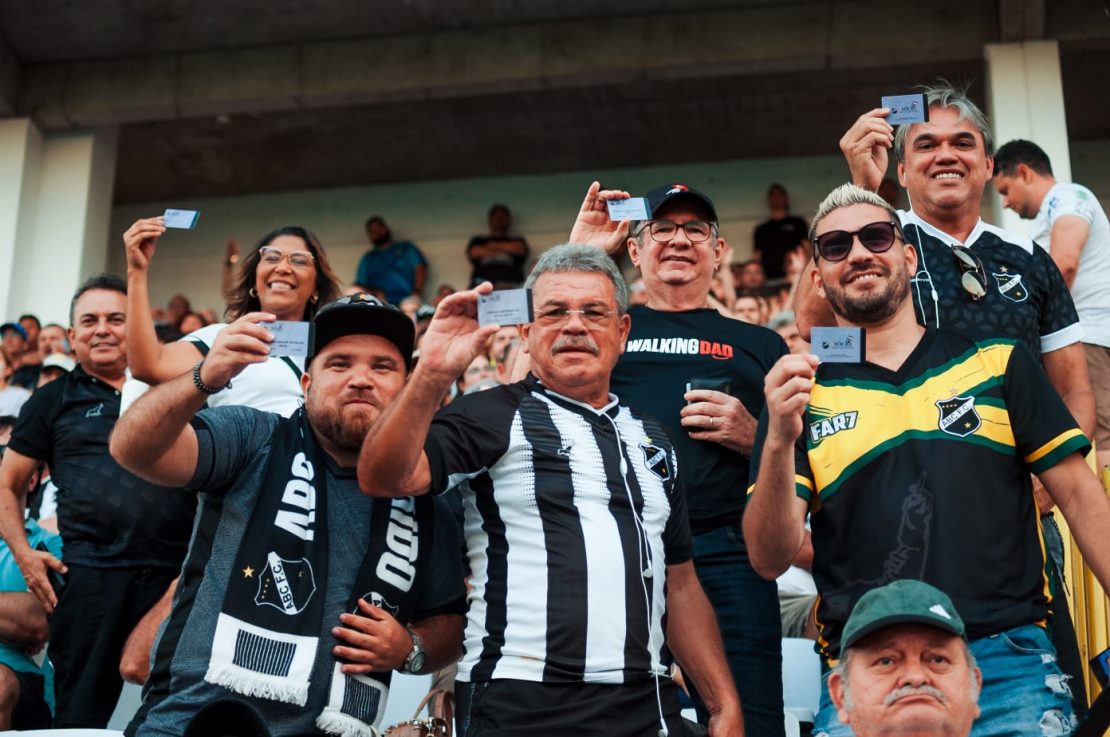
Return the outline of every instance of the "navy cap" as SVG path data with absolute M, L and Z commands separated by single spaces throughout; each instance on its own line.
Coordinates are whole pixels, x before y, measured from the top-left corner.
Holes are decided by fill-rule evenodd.
M 666 205 L 676 200 L 686 199 L 694 203 L 702 209 L 707 211 L 710 221 L 716 223 L 718 219 L 714 204 L 708 196 L 699 191 L 682 184 L 665 184 L 652 189 L 645 195 L 651 213 L 653 217 Z
M 24 340 L 28 340 L 28 335 L 26 329 L 18 323 L 14 322 L 11 322 L 0 325 L 0 335 L 1 335 L 9 330 L 14 330 L 18 332 Z

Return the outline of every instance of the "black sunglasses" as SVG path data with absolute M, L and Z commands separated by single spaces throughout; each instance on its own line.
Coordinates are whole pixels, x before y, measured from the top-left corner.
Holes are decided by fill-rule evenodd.
M 961 271 L 961 285 L 974 302 L 982 299 L 986 294 L 986 277 L 984 268 L 981 261 L 966 247 L 958 245 L 952 245 L 951 250 Z
M 815 237 L 816 250 L 819 256 L 829 262 L 837 262 L 845 259 L 852 250 L 854 240 L 857 236 L 864 247 L 872 253 L 884 253 L 892 247 L 899 232 L 895 223 L 891 221 L 881 221 L 866 225 L 856 231 L 833 230 Z

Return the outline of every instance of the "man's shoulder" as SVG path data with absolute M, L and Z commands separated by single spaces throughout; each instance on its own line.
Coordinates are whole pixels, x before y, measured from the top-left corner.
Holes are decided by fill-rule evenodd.
M 523 398 L 529 394 L 535 384 L 535 379 L 530 376 L 520 381 L 497 386 L 484 391 L 458 396 L 437 412 L 437 418 L 448 418 L 459 415 L 492 417 L 500 411 L 518 406 Z

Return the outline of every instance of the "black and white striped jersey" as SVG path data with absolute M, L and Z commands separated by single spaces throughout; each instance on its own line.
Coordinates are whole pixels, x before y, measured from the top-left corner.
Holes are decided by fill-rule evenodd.
M 666 567 L 691 558 L 691 536 L 673 445 L 659 422 L 619 404 L 616 398 L 600 410 L 547 390 L 532 375 L 522 382 L 459 398 L 435 416 L 425 445 L 435 494 L 459 486 L 462 492 L 471 587 L 464 656 L 459 665 L 459 680 L 476 682 L 502 678 L 549 682 L 623 683 L 667 672 L 664 644 Z

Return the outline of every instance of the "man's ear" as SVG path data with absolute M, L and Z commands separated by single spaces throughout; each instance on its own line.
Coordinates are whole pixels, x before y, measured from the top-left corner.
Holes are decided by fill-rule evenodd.
M 306 398 L 311 384 L 311 376 L 307 365 L 300 378 L 300 381 L 302 392 Z
M 907 184 L 906 186 L 905 167 L 904 162 L 899 161 L 896 168 L 896 172 L 899 183 L 902 188 L 906 190 Z
M 845 707 L 844 679 L 841 672 L 835 670 L 829 674 L 827 683 L 829 695 L 832 700 L 837 713 L 838 719 L 844 724 L 848 724 L 850 720 L 850 713 Z
M 823 279 L 820 274 L 819 268 L 817 268 L 815 263 L 815 267 L 811 272 L 811 282 L 815 290 L 822 299 L 826 299 L 826 295 L 823 283 Z
M 640 248 L 638 239 L 629 237 L 626 243 L 630 259 L 633 265 L 638 269 L 640 266 L 640 256 L 639 252 Z

